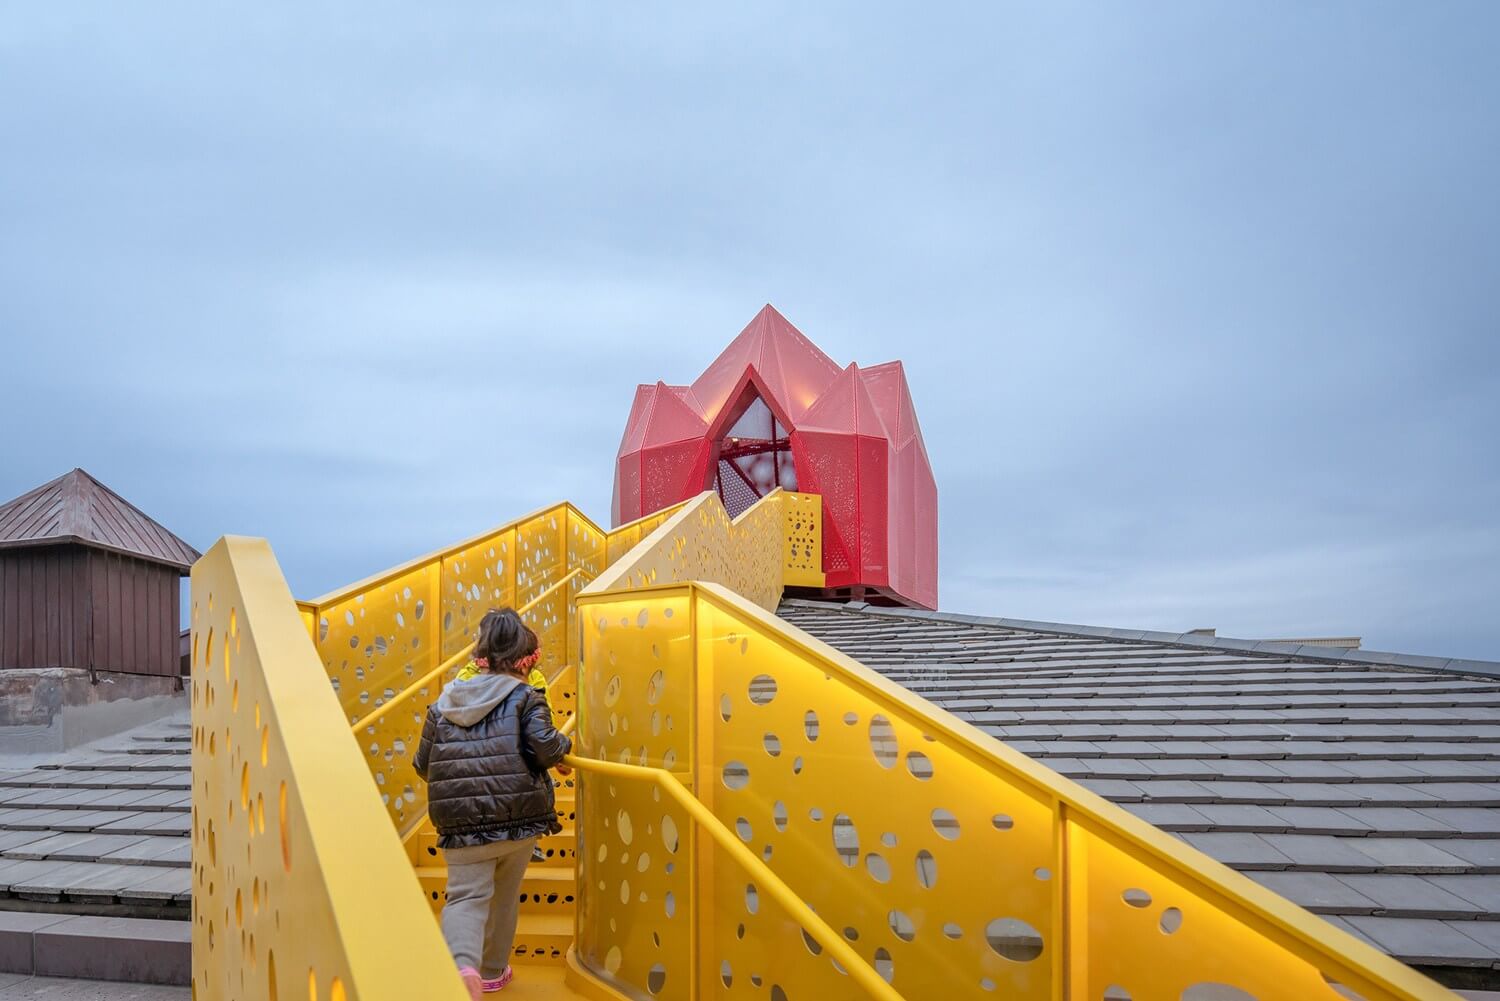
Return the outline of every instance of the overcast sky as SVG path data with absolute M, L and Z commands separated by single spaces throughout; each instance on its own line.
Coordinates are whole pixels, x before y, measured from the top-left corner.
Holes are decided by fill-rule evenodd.
M 943 607 L 988 614 L 1253 637 L 1360 634 L 1370 648 L 1500 659 L 1500 65 L 1497 3 L 1194 3 L 882 5 L 353 5 L 283 13 L 197 4 L 7 5 L 0 17 L 0 492 L 7 498 L 80 464 L 201 549 L 225 532 L 269 536 L 297 595 L 315 594 L 562 497 L 607 520 L 613 459 L 636 382 L 689 382 L 768 300 L 840 363 L 904 360 L 940 488 Z

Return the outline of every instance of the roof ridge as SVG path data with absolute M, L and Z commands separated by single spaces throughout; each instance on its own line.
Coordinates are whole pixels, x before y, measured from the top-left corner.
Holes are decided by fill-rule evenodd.
M 869 614 L 892 617 L 941 621 L 967 625 L 1139 643 L 1212 650 L 1323 663 L 1347 664 L 1500 677 L 1500 662 L 1404 654 L 1370 650 L 1346 650 L 1302 644 L 1217 637 L 1160 631 L 1121 629 L 918 609 L 875 606 L 862 602 L 835 603 L 808 599 L 785 599 L 782 604 L 807 608 L 834 609 L 849 614 Z

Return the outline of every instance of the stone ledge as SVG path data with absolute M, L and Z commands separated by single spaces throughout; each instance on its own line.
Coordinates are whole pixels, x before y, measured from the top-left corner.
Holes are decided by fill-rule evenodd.
M 191 978 L 191 923 L 162 920 L 15 912 L 0 912 L 0 972 L 86 979 L 186 986 Z

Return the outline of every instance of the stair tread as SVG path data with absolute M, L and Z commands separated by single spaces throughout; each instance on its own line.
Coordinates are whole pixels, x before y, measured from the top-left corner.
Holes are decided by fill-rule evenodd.
M 560 867 L 532 865 L 526 869 L 525 879 L 572 884 L 576 878 L 572 867 Z M 426 865 L 414 867 L 419 878 L 444 878 L 446 873 L 446 867 L 439 865 Z
M 503 993 L 507 1001 L 552 1001 L 556 999 L 584 999 L 585 995 L 577 993 L 568 986 L 565 979 L 567 971 L 565 966 L 530 963 L 524 960 L 518 960 L 515 964 L 515 978 Z
M 564 936 L 571 939 L 574 933 L 574 914 L 532 913 L 521 912 L 518 919 L 518 934 L 534 934 Z

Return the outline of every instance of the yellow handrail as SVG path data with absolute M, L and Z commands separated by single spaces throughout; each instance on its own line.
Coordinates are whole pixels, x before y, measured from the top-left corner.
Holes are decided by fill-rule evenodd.
M 408 686 L 400 693 L 351 726 L 351 732 L 357 733 L 360 729 L 369 725 L 392 709 L 406 701 L 434 678 L 439 677 L 472 653 L 474 646 L 473 642 Z M 518 614 L 524 614 L 578 575 L 590 576 L 581 568 L 576 568 L 517 610 Z
M 611 762 L 569 754 L 564 757 L 563 763 L 578 770 L 626 779 L 653 782 L 689 814 L 700 829 L 704 831 L 769 893 L 776 902 L 797 919 L 812 938 L 830 953 L 837 963 L 870 997 L 888 1001 L 904 1001 L 901 995 L 855 951 L 771 869 L 732 834 L 727 827 L 670 772 L 659 768 Z M 567 732 L 568 725 L 578 718 L 574 715 L 559 732 Z

